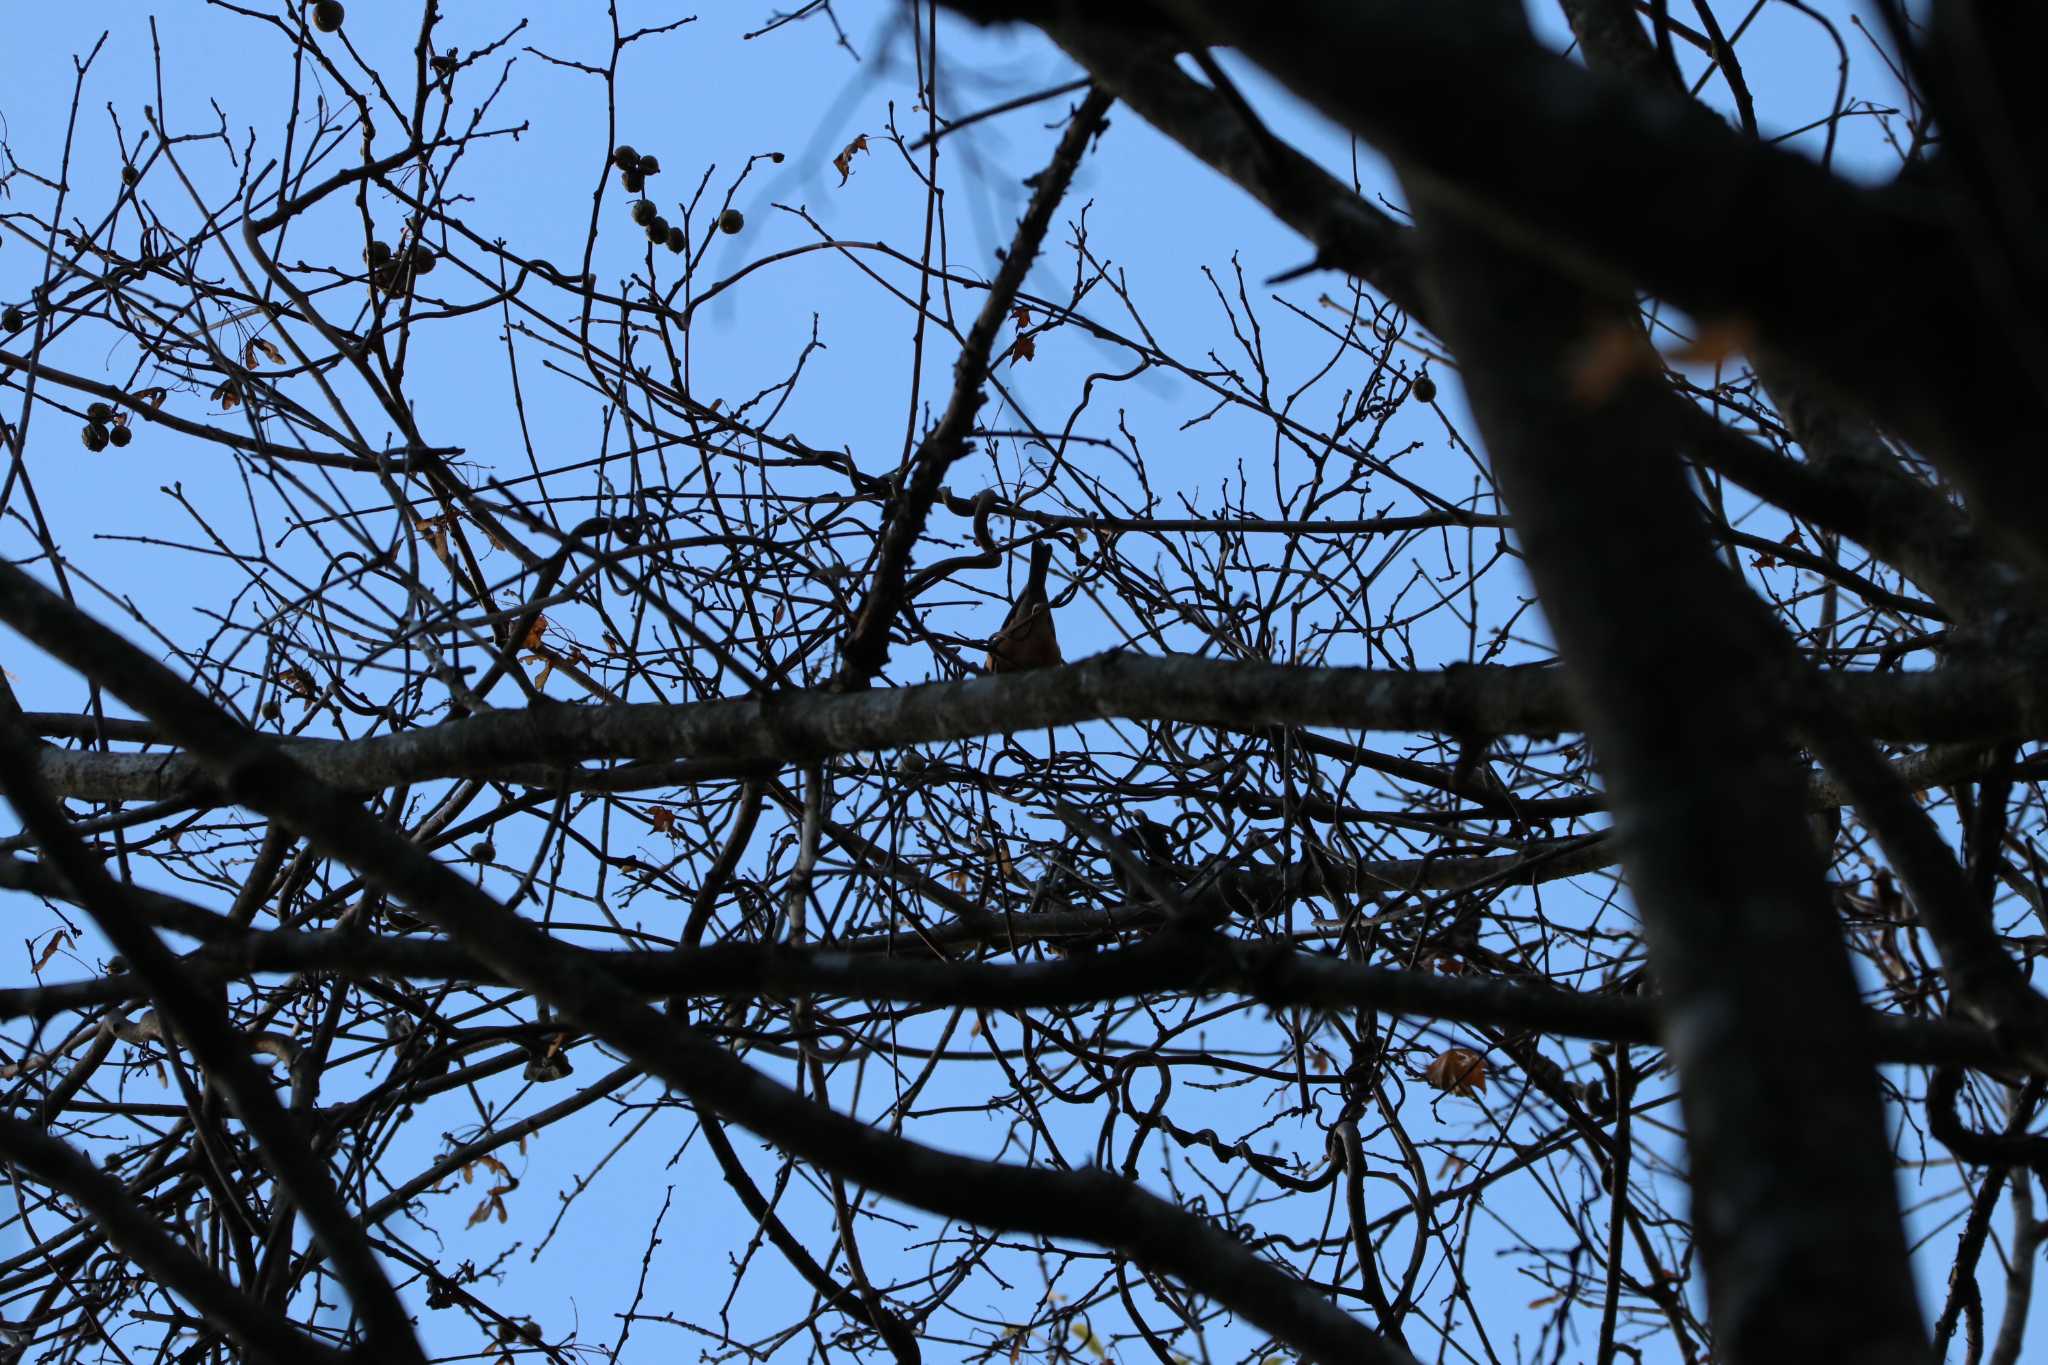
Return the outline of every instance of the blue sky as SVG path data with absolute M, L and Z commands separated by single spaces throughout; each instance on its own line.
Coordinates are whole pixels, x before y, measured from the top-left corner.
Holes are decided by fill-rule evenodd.
M 765 4 L 705 3 L 692 24 L 628 50 L 614 134 L 595 80 L 523 49 L 583 62 L 603 60 L 605 17 L 597 5 L 541 4 L 499 61 L 463 78 L 479 88 L 506 68 L 505 91 L 486 125 L 526 124 L 519 137 L 480 143 L 459 170 L 457 215 L 516 252 L 574 268 L 588 226 L 604 151 L 616 137 L 663 158 L 652 192 L 669 213 L 698 186 L 744 212 L 745 230 L 709 241 L 705 278 L 738 281 L 699 313 L 689 339 L 693 391 L 741 399 L 781 382 L 814 334 L 821 344 L 775 427 L 884 471 L 925 416 L 905 410 L 913 363 L 911 314 L 883 286 L 912 276 L 864 249 L 881 282 L 835 251 L 813 249 L 820 229 L 847 243 L 885 242 L 915 252 L 924 200 L 884 131 L 923 126 L 893 7 L 866 3 L 839 6 L 858 63 L 817 20 L 749 39 L 772 12 Z M 697 1145 L 640 1139 L 607 1156 L 652 1110 L 598 1106 L 506 1159 L 520 1179 L 509 1224 L 462 1228 L 481 1186 L 463 1185 L 428 1204 L 450 1260 L 502 1261 L 503 1299 L 529 1300 L 553 1338 L 575 1325 L 588 1341 L 611 1342 L 620 1288 L 639 1274 L 651 1213 L 672 1186 L 676 1197 L 650 1270 L 650 1293 L 699 1318 L 713 1317 L 748 1225 Z M 1085 161 L 1029 288 L 1059 299 L 1075 270 L 1067 243 L 1084 210 L 1090 247 L 1110 260 L 1165 350 L 1197 355 L 1230 342 L 1213 276 L 1230 292 L 1233 257 L 1260 312 L 1277 372 L 1307 373 L 1328 357 L 1328 341 L 1268 297 L 1317 315 L 1343 282 L 1318 275 L 1268 290 L 1260 282 L 1307 259 L 1302 241 L 1128 113 L 1117 110 L 1099 153 Z M 180 500 L 236 546 L 270 542 L 291 563 L 318 562 L 304 538 L 283 537 L 274 500 L 216 450 L 148 428 L 129 449 L 87 456 L 64 421 L 38 413 L 28 464 L 55 537 L 106 593 L 81 599 L 131 632 L 191 641 L 249 585 L 234 565 L 175 549 L 207 537 Z M 87 77 L 73 156 L 74 212 L 91 223 L 111 204 L 119 165 L 115 119 L 133 140 L 157 94 L 150 29 L 142 7 L 86 4 L 19 9 L 0 57 L 0 117 L 17 158 L 45 169 L 62 146 L 76 54 L 110 33 Z M 290 89 L 281 40 L 251 20 L 190 0 L 156 10 L 168 126 L 188 133 L 222 124 L 228 141 L 182 148 L 217 196 L 253 139 L 257 166 L 275 155 Z M 495 312 L 437 329 L 412 360 L 413 394 L 427 439 L 461 447 L 473 483 L 526 472 Z M 955 271 L 985 277 L 1049 150 L 1064 100 L 993 119 L 947 144 L 948 257 Z M 1104 390 L 1147 450 L 1155 493 L 1211 512 L 1242 461 L 1256 473 L 1272 436 L 1233 414 L 1187 428 L 1205 404 L 1187 381 L 1154 375 Z M 947 112 L 958 114 L 1073 75 L 1059 54 L 1031 35 L 984 34 L 943 21 Z M 1794 130 L 1826 111 L 1810 74 L 1833 47 L 1813 21 L 1774 4 L 1743 49 L 1766 129 Z M 999 374 L 1039 425 L 1057 428 L 1084 376 L 1127 368 L 1127 354 L 1065 327 L 1041 338 L 1035 360 Z M 606 448 L 600 407 L 529 348 L 521 360 L 531 438 L 544 464 L 566 464 Z M 1393 194 L 1381 163 L 1241 66 L 1228 63 L 1281 135 L 1344 174 L 1355 160 L 1369 193 Z M 375 69 L 404 70 L 417 25 L 416 7 L 353 0 L 345 35 Z M 1426 472 L 1440 492 L 1470 486 L 1470 466 L 1437 416 L 1410 408 L 1388 433 L 1389 446 L 1423 445 L 1404 470 Z M 9 639 L 4 660 L 28 709 L 77 710 L 82 687 Z M 783 1322 L 796 1279 L 764 1253 L 733 1311 L 735 1324 Z M 643 264 L 615 182 L 596 207 L 602 229 L 594 269 L 609 281 Z M 962 494 L 1029 475 L 1030 447 L 999 439 L 958 468 L 949 483 Z M 293 231 L 291 259 L 351 261 L 361 245 L 348 215 L 328 213 Z M 1070 657 L 1121 642 L 1144 624 L 1078 607 L 1061 624 Z M 472 49 L 511 27 L 505 7 L 450 6 L 441 41 Z M 1873 120 L 1845 123 L 1838 163 L 1860 175 L 1888 166 Z M 1008 579 L 997 572 L 958 598 L 962 634 L 992 629 Z M 409 1172 L 477 1116 L 447 1105 L 392 1165 Z M 90 335 L 71 341 L 54 362 L 89 373 L 119 372 L 132 358 Z M 25 296 L 36 259 L 11 233 L 0 241 L 0 300 Z M 1537 1296 L 1508 1269 L 1475 1261 L 1465 1269 L 1478 1294 L 1516 1304 Z M 687 1330 L 640 1324 L 630 1358 L 662 1358 L 697 1346 Z M 978 1150 L 987 1120 L 964 1114 L 919 1129 L 926 1140 Z M 529 1253 L 566 1196 L 601 1157 L 603 1165 L 562 1216 L 554 1253 L 533 1265 Z M 923 357 L 926 403 L 943 394 L 954 353 L 941 339 Z M 1463 631 L 1420 636 L 1424 667 L 1466 657 Z M 1503 577 L 1482 611 L 1492 624 L 1512 616 L 1520 580 Z M 861 133 L 871 145 L 841 186 L 831 158 Z M 627 29 L 674 17 L 671 5 L 622 4 Z M 1864 45 L 1857 48 L 1860 96 L 1887 98 Z M 1328 404 L 1357 373 L 1340 368 L 1304 402 Z M 1131 319 L 1099 291 L 1090 313 L 1127 330 Z M 1468 1101 L 1446 1101 L 1434 1123 L 1471 1123 Z M 1456 384 L 1444 384 L 1443 412 L 1463 427 Z M 578 1055 L 578 1082 L 609 1067 L 589 1052 Z M 199 394 L 172 400 L 230 426 Z M 12 899 L 8 911 L 46 929 L 41 910 Z M 756 1170 L 772 1181 L 773 1160 L 742 1139 Z M 1843 7 L 1833 7 L 1845 43 L 1862 44 Z M 13 554 L 29 544 L 13 521 L 0 530 Z M 23 184 L 0 214 L 41 199 Z M 14 421 L 19 391 L 4 390 L 0 414 Z M 934 530 L 957 537 L 965 527 L 942 516 Z M 561 1098 L 544 1088 L 519 1111 Z M 159 1099 L 140 1075 L 130 1093 Z M 1389 484 L 1384 501 L 1415 511 Z M 1075 1150 L 1092 1143 L 1076 1116 Z M 0 981 L 26 979 L 23 958 Z M 1412 369 L 1422 350 L 1395 352 Z

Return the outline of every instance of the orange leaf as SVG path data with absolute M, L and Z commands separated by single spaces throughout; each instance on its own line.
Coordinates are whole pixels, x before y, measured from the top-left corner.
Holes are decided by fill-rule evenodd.
M 840 184 L 844 186 L 850 176 L 852 167 L 852 158 L 857 154 L 863 154 L 869 151 L 867 135 L 862 134 L 855 137 L 834 159 L 833 164 L 841 176 Z
M 1033 359 L 1035 355 L 1035 339 L 1030 333 L 1020 333 L 1016 338 L 1011 349 L 1010 359 L 1012 363 Z
M 54 956 L 70 939 L 70 931 L 61 929 L 55 932 L 36 960 L 31 969 L 32 974 L 38 975 Z
M 252 368 L 258 363 L 259 355 L 273 364 L 282 364 L 284 360 L 282 353 L 268 339 L 252 338 L 245 347 L 245 363 Z
M 448 540 L 449 517 L 418 518 L 414 517 L 415 530 L 427 535 L 431 548 L 437 557 L 446 563 L 449 559 Z
M 1019 304 L 1012 310 L 1011 317 L 1018 327 L 1022 329 L 1029 326 L 1031 319 L 1028 306 Z
M 654 832 L 670 834 L 673 838 L 675 818 L 675 813 L 672 808 L 657 806 L 651 808 L 647 813 L 651 828 Z
M 224 382 L 213 391 L 212 396 L 225 410 L 232 410 L 238 407 L 242 401 L 241 395 L 233 380 Z
M 1571 395 L 1580 405 L 1591 407 L 1605 403 L 1633 376 L 1659 373 L 1662 361 L 1635 324 L 1618 322 L 1602 329 L 1584 343 L 1573 360 L 1568 378 Z
M 544 635 L 548 627 L 548 621 L 544 614 L 537 614 L 523 641 L 523 647 L 529 650 L 540 650 Z
M 1475 1095 L 1485 1089 L 1486 1069 L 1484 1058 L 1465 1048 L 1450 1048 L 1434 1059 L 1424 1071 L 1424 1079 L 1434 1088 L 1459 1096 Z
M 1705 321 L 1691 342 L 1669 353 L 1671 360 L 1682 363 L 1709 366 L 1721 364 L 1753 349 L 1756 338 L 1754 326 L 1741 318 L 1722 318 Z

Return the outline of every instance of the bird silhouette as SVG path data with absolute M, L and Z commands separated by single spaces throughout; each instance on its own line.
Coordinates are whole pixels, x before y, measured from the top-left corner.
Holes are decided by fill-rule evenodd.
M 1137 857 L 1171 887 L 1176 886 L 1178 879 L 1175 857 L 1175 836 L 1172 827 L 1155 820 L 1143 812 L 1139 812 L 1134 823 L 1121 832 L 1121 839 Z M 1135 879 L 1120 868 L 1112 867 L 1113 877 L 1119 889 L 1128 901 L 1149 900 L 1149 895 Z
M 1005 621 L 988 645 L 988 671 L 1002 673 L 1058 665 L 1062 658 L 1045 585 L 1052 554 L 1051 543 L 1041 540 L 1033 544 L 1030 572 Z

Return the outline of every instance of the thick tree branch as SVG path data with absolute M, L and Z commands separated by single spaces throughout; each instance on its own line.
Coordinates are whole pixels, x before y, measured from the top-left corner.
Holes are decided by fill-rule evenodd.
M 349 1290 L 371 1346 L 394 1362 L 425 1362 L 400 1299 L 295 1118 L 278 1103 L 267 1076 L 250 1058 L 250 1043 L 192 981 L 131 900 L 127 884 L 113 877 L 70 827 L 67 815 L 34 775 L 34 748 L 15 721 L 0 719 L 0 790 L 114 947 L 127 959 L 169 1025 L 166 1044 L 182 1043 L 205 1070 L 206 1079 L 238 1116 L 280 1186 L 300 1209 L 313 1236 L 323 1246 Z
M 1624 861 L 1661 984 L 1667 1038 L 1681 1078 L 1697 1230 L 1716 1328 L 1715 1355 L 1736 1362 L 1845 1352 L 1867 1361 L 1918 1362 L 1925 1354 L 1873 1069 L 1849 964 L 1807 827 L 1778 684 L 1759 647 L 1758 606 L 1713 555 L 1674 457 L 1644 444 L 1624 405 L 1586 406 L 1561 382 L 1587 337 L 1622 314 L 1485 237 L 1424 195 L 1422 222 L 1438 255 L 1431 264 L 1440 328 L 1457 350 L 1497 483 L 1515 514 L 1532 575 L 1572 675 L 1596 758 L 1614 798 Z
M 254 1360 L 277 1365 L 336 1365 L 350 1358 L 304 1335 L 290 1323 L 243 1294 L 168 1233 L 135 1199 L 132 1192 L 58 1139 L 11 1115 L 0 1114 L 0 1157 L 35 1180 L 78 1201 L 104 1235 L 161 1284 L 177 1293 Z
M 1579 729 L 1564 670 L 1460 666 L 1437 673 L 1299 666 L 1112 653 L 1051 669 L 849 694 L 825 691 L 679 705 L 648 703 L 508 709 L 363 741 L 292 743 L 285 748 L 297 764 L 327 783 L 358 792 L 447 777 L 488 777 L 552 788 L 562 783 L 565 765 L 620 760 L 730 765 L 701 774 L 713 778 L 837 757 L 1117 719 L 1249 728 L 1283 726 L 1418 733 L 1555 734 Z M 1901 742 L 1958 743 L 2048 735 L 2048 680 L 2034 673 L 1969 665 L 1912 674 L 1834 674 L 1826 681 L 1844 720 L 1875 739 Z M 198 765 L 182 752 L 110 753 L 49 748 L 39 753 L 39 772 L 54 793 L 85 800 L 218 799 Z M 616 786 L 627 771 L 568 773 L 572 785 Z M 675 773 L 654 773 L 640 786 L 677 778 Z

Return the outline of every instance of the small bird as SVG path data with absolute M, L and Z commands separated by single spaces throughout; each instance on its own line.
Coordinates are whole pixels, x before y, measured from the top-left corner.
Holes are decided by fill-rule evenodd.
M 1051 543 L 1041 540 L 1033 544 L 1030 573 L 1001 628 L 990 640 L 987 665 L 990 672 L 1001 673 L 1051 666 L 1063 662 L 1045 585 L 1052 554 Z
M 1171 886 L 1177 882 L 1177 869 L 1175 865 L 1175 836 L 1172 827 L 1155 820 L 1143 812 L 1138 812 L 1135 823 L 1121 832 L 1121 839 L 1141 861 Z M 1120 868 L 1113 868 L 1113 875 L 1119 889 L 1127 900 L 1149 899 L 1147 892 L 1128 874 Z

